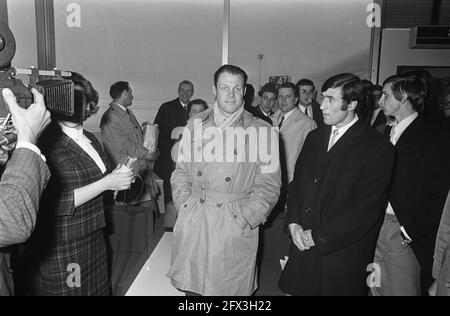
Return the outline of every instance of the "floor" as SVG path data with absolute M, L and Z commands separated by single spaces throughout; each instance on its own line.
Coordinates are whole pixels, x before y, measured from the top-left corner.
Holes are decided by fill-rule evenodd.
M 178 296 L 183 294 L 172 287 L 169 280 L 166 276 L 170 263 L 170 252 L 172 236 L 172 232 L 168 231 L 163 228 L 164 218 L 164 213 L 154 220 L 154 234 L 158 241 L 152 248 L 152 252 L 147 261 L 141 261 L 139 267 L 141 267 L 139 271 L 133 271 L 135 277 L 126 289 L 121 288 L 121 295 L 132 296 L 144 295 L 147 296 Z M 285 295 L 278 289 L 277 284 L 281 271 L 280 259 L 284 259 L 288 251 L 289 241 L 287 235 L 283 233 L 284 219 L 284 213 L 271 219 L 264 227 L 261 231 L 260 246 L 261 249 L 258 260 L 259 264 L 259 288 L 254 296 L 280 296 Z

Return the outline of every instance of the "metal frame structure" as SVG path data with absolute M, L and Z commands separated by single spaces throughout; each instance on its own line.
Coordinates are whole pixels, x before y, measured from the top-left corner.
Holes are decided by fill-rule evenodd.
M 38 69 L 50 70 L 56 67 L 56 54 L 55 37 L 54 4 L 54 0 L 35 0 L 36 22 L 37 45 Z
M 382 36 L 383 24 L 383 19 L 380 27 L 373 27 L 371 33 L 370 55 L 369 66 L 369 80 L 374 83 L 378 84 L 379 76 L 379 67 L 381 55 Z M 374 3 L 379 5 L 382 9 L 381 17 L 383 18 L 384 7 L 383 6 L 383 0 L 373 0 Z

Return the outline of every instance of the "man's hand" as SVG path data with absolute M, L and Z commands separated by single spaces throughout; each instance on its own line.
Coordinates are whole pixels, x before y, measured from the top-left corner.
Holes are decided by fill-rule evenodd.
M 305 242 L 304 243 L 303 236 L 305 233 L 300 225 L 293 223 L 288 226 L 290 231 L 291 236 L 294 243 L 301 252 L 305 251 L 310 249 L 310 245 L 309 247 Z
M 18 105 L 15 97 L 12 91 L 5 88 L 2 92 L 4 101 L 8 106 L 12 117 L 13 123 L 17 131 L 17 137 L 18 135 L 17 143 L 24 142 L 36 144 L 37 139 L 51 121 L 50 114 L 46 109 L 43 95 L 33 88 L 31 91 L 33 93 L 35 102 L 27 109 L 23 109 Z
M 308 247 L 311 248 L 315 246 L 315 244 L 312 237 L 312 231 L 310 230 L 304 231 L 304 234 L 302 236 L 303 243 Z
M 437 286 L 437 281 L 435 280 L 433 284 L 431 286 L 428 291 L 430 296 L 436 296 Z

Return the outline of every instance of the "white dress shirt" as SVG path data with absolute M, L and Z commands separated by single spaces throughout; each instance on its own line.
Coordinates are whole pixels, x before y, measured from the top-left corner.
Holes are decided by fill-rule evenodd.
M 46 159 L 44 155 L 43 156 L 40 150 L 36 145 L 26 142 L 19 142 L 18 144 L 17 142 L 16 149 L 23 148 L 25 148 L 31 150 L 40 156 L 43 161 L 46 162 Z
M 111 102 L 116 105 L 120 108 L 125 112 L 127 112 L 127 108 L 116 102 Z
M 68 127 L 60 123 L 59 125 L 64 133 L 78 144 L 94 161 L 101 171 L 102 173 L 106 173 L 106 167 L 103 161 L 98 153 L 92 145 L 90 140 L 85 136 L 83 132 L 83 128 L 76 128 Z
M 303 106 L 304 105 L 299 104 L 299 108 L 302 112 L 303 113 L 313 119 L 313 112 L 312 105 L 311 105 L 307 107 Z
M 399 122 L 395 122 L 392 128 L 390 138 L 391 143 L 395 146 L 399 139 L 403 133 L 409 126 L 418 116 L 418 112 L 414 112 L 414 113 Z M 395 215 L 395 213 L 390 202 L 389 202 L 386 210 L 386 214 Z M 410 240 L 412 241 L 412 240 L 407 233 L 403 226 L 402 225 L 401 230 L 406 237 Z
M 339 128 L 335 127 L 337 126 L 332 126 L 332 130 L 329 141 L 329 145 L 328 148 L 332 149 L 331 143 L 333 134 L 335 130 L 338 130 L 339 132 L 334 139 L 333 147 L 336 143 L 337 143 L 340 138 L 356 123 L 358 122 L 359 118 L 356 114 L 354 118 L 350 123 L 349 123 L 346 125 Z

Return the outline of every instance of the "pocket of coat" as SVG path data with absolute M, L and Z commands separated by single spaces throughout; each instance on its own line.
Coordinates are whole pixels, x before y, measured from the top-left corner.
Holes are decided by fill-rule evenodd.
M 243 218 L 242 211 L 242 205 L 241 201 L 237 201 L 237 202 L 231 204 L 232 206 L 228 208 L 228 212 L 231 217 L 232 220 L 238 229 L 242 231 L 245 227 L 245 219 Z
M 191 196 L 186 202 L 182 204 L 179 210 L 179 214 L 178 215 L 180 220 L 189 224 L 192 220 L 193 216 L 193 210 L 197 203 L 198 199 Z

